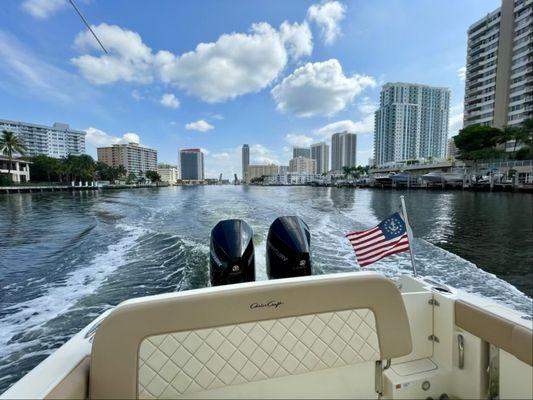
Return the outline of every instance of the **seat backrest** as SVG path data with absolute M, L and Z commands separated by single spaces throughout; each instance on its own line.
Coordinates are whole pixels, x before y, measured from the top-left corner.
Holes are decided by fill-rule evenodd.
M 102 322 L 94 337 L 91 360 L 90 398 L 148 398 L 185 396 L 214 388 L 350 365 L 356 363 L 400 357 L 412 352 L 412 345 L 408 319 L 400 292 L 392 281 L 377 273 L 349 273 L 248 283 L 155 296 L 125 302 L 120 305 Z

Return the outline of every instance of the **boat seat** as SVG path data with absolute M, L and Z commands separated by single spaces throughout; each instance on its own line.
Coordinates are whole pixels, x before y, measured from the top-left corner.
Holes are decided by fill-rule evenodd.
M 92 347 L 89 394 L 91 398 L 151 398 L 192 397 L 209 391 L 248 384 L 256 384 L 267 388 L 264 397 L 269 397 L 268 386 L 261 383 L 273 379 L 291 379 L 335 369 L 342 371 L 353 365 L 366 363 L 364 369 L 374 376 L 374 361 L 402 357 L 412 351 L 410 327 L 401 295 L 394 283 L 380 274 L 365 272 L 316 276 L 239 284 L 160 295 L 126 301 L 115 308 L 96 330 Z

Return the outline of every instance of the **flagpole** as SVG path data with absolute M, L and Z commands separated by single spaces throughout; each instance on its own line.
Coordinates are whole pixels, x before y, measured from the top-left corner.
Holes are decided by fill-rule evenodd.
M 407 210 L 405 204 L 404 197 L 402 194 L 400 197 L 403 217 L 405 223 L 408 236 L 410 257 L 413 271 L 413 276 L 417 278 L 417 272 L 415 263 L 414 252 L 413 254 L 412 232 L 409 223 L 407 214 Z

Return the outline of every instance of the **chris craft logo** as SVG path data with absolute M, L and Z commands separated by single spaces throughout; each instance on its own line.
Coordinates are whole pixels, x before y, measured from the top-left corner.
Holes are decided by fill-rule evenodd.
M 284 303 L 280 301 L 279 301 L 272 300 L 265 303 L 261 303 L 255 302 L 249 305 L 250 309 L 270 308 L 274 308 L 276 309 Z

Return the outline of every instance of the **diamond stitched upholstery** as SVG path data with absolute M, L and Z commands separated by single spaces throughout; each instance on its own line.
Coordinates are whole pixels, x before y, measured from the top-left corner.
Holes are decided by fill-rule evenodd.
M 379 359 L 379 347 L 373 311 L 366 309 L 357 309 L 246 323 L 215 328 L 180 332 L 149 337 L 142 341 L 139 352 L 138 395 L 142 398 L 170 398 L 220 387 L 292 375 Z

